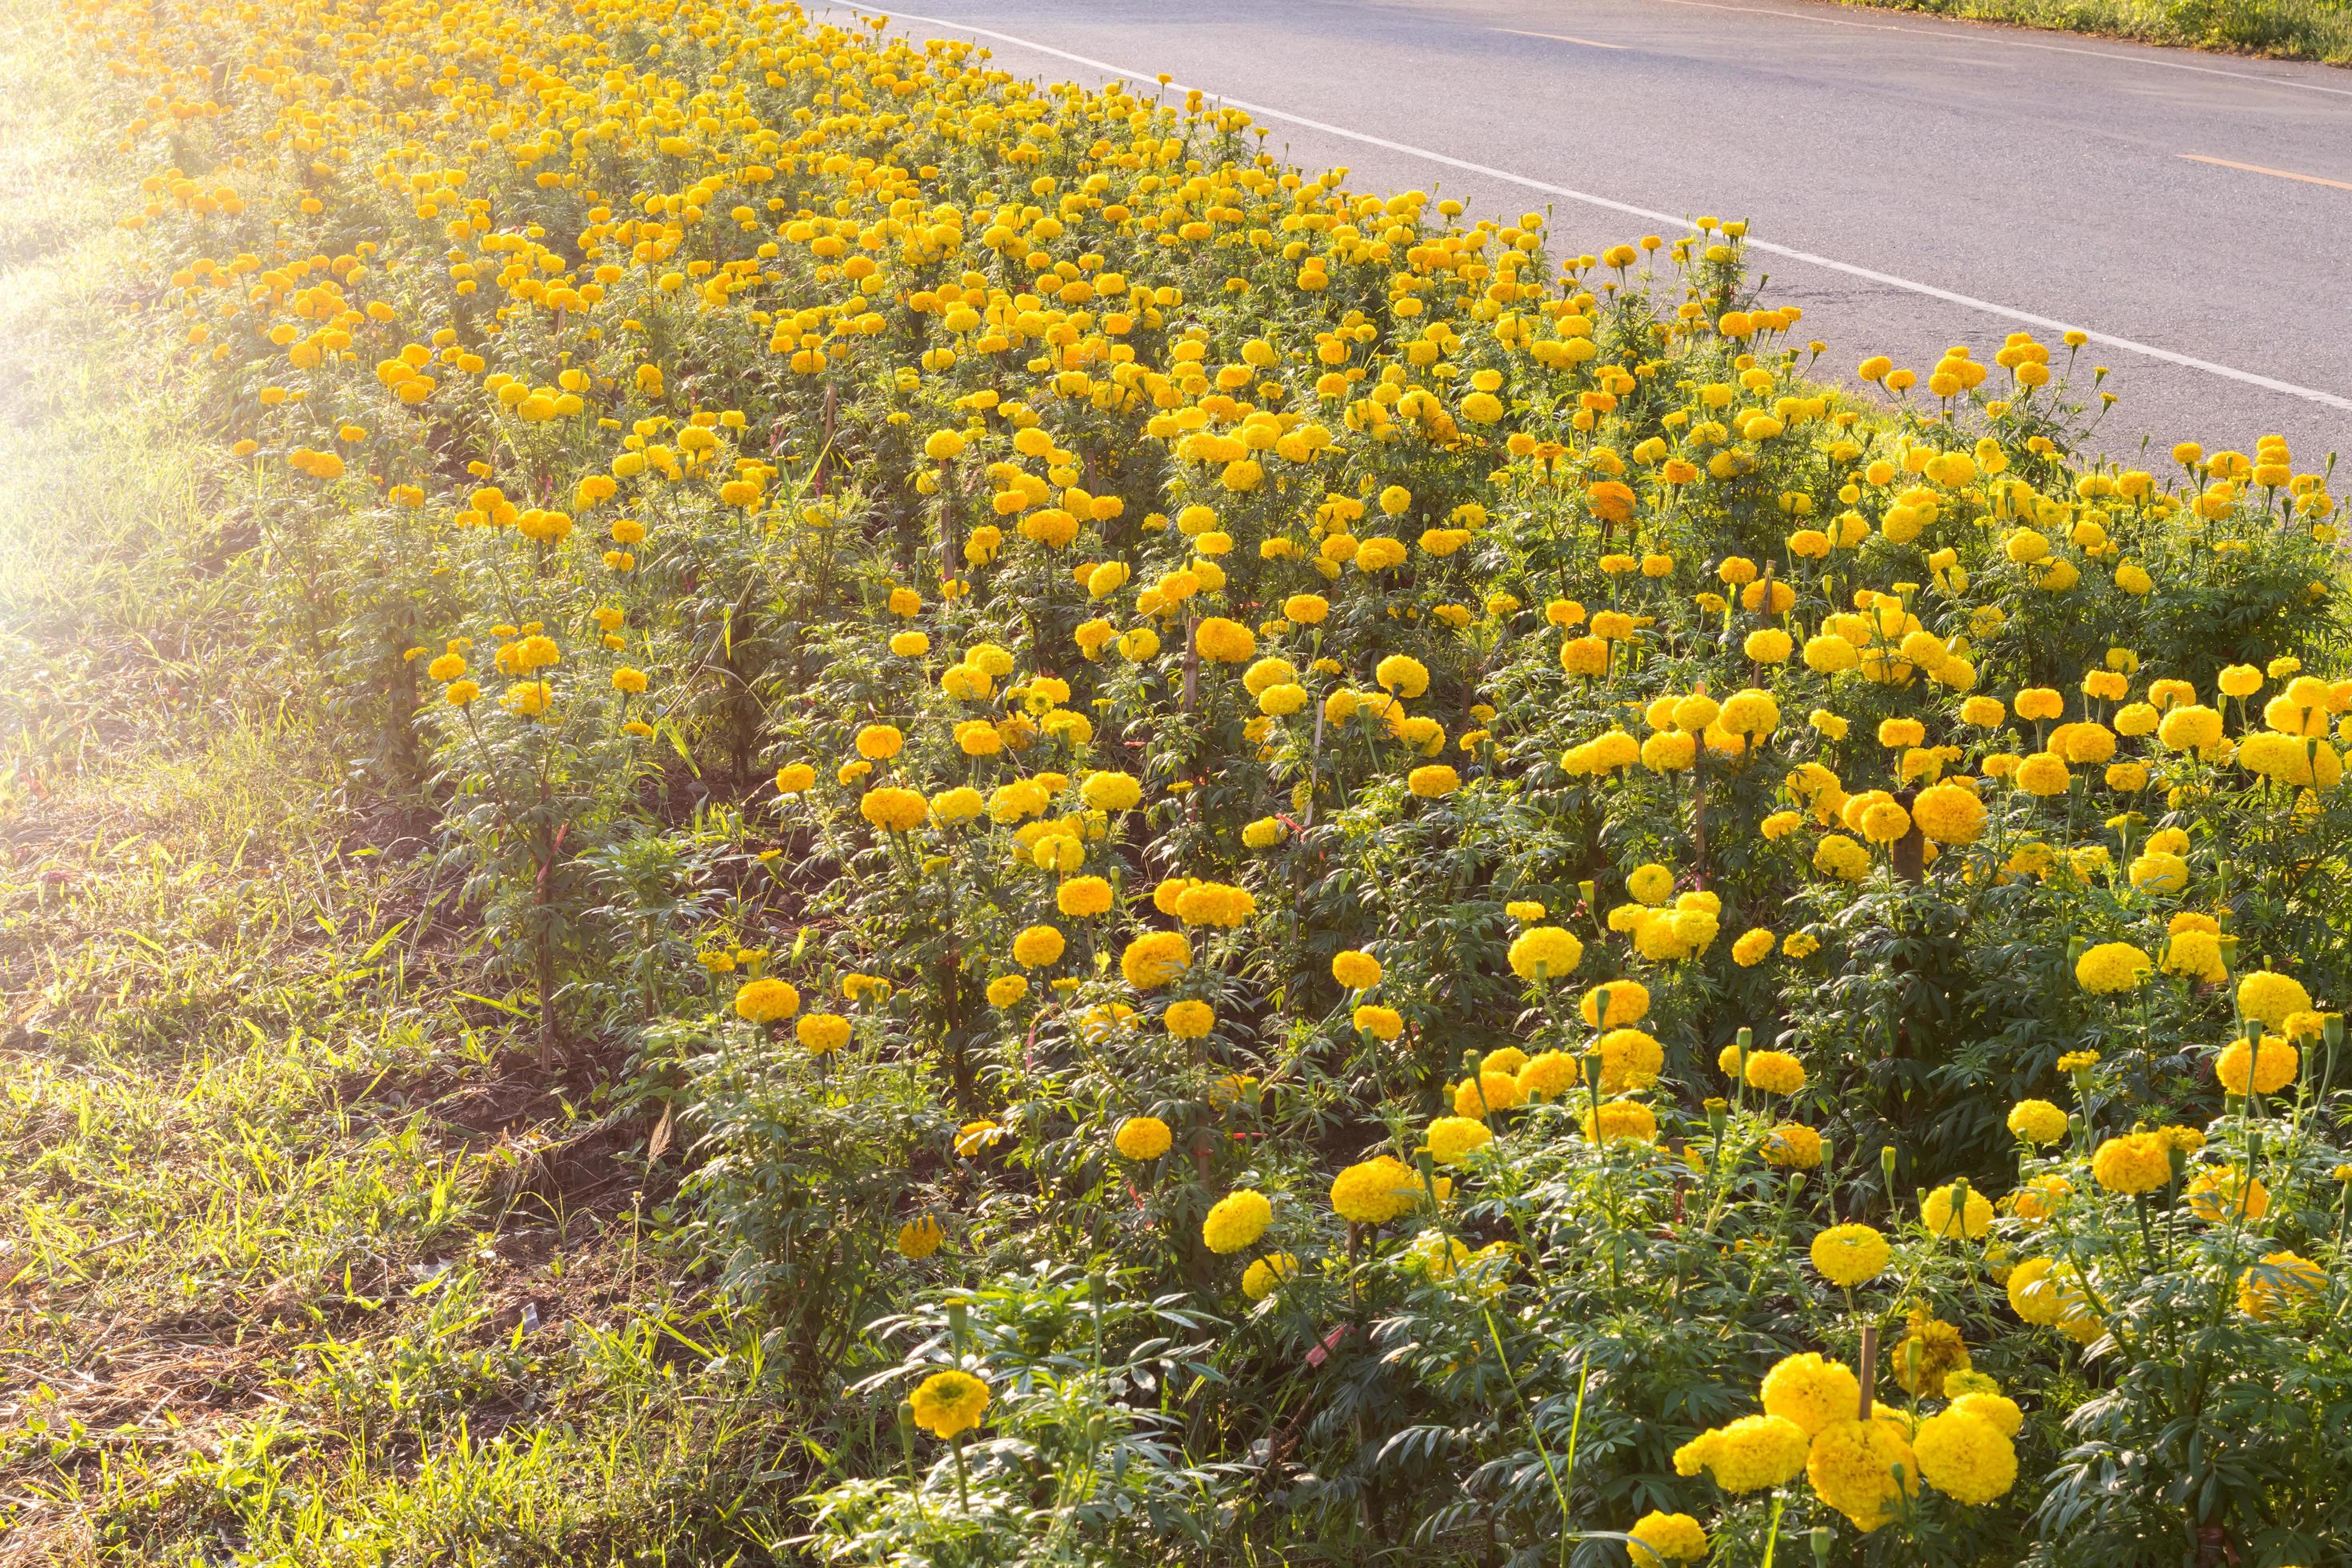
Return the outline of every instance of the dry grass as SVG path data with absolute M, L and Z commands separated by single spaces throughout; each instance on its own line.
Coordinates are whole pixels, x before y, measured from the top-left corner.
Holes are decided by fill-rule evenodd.
M 554 1080 L 510 1065 L 509 1030 L 412 813 L 349 784 L 310 674 L 253 612 L 265 596 L 227 469 L 175 373 L 123 320 L 135 300 L 100 183 L 105 137 L 69 83 L 46 68 L 42 16 L 24 6 L 0 26 L 0 1563 L 709 1561 L 764 1535 L 731 1464 L 757 1449 L 741 1373 L 699 1371 L 729 1330 L 699 1311 L 661 1249 L 639 1120 L 604 1112 L 594 1070 Z

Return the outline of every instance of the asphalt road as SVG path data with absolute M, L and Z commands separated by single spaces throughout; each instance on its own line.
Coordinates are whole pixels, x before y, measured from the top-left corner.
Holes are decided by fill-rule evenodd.
M 2084 363 L 2108 365 L 2119 397 L 2089 444 L 2123 459 L 2188 438 L 2248 451 L 2258 434 L 2284 434 L 2300 461 L 2352 448 L 2352 71 L 1784 0 L 925 0 L 919 16 L 890 13 L 908 34 L 977 39 L 1008 69 L 1054 79 L 1148 81 L 1157 72 L 1252 111 L 1273 129 L 1267 146 L 1312 169 L 1345 165 L 1356 190 L 1440 189 L 1487 215 L 1550 208 L 1555 253 L 1601 249 L 1701 212 L 1748 220 L 1773 303 L 1797 303 L 1839 374 L 1876 352 L 1924 372 L 1946 345 L 1966 342 L 1987 358 L 2011 330 L 2092 331 Z

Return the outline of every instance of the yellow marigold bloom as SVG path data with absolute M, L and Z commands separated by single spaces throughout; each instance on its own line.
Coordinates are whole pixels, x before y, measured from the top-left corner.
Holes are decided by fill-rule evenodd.
M 987 1384 L 978 1377 L 959 1370 L 949 1370 L 931 1374 L 917 1386 L 910 1397 L 916 1424 L 941 1439 L 950 1439 L 980 1424 L 992 1397 Z
M 2312 1010 L 2313 1004 L 2307 990 L 2293 977 L 2264 970 L 2248 973 L 2242 978 L 2237 992 L 2238 1008 L 2245 1016 L 2254 1018 L 2274 1029 L 2283 1027 L 2289 1015 Z
M 1744 968 L 1756 966 L 1773 952 L 1777 940 L 1773 932 L 1764 928 L 1752 928 L 1738 938 L 1731 947 L 1731 954 L 1736 963 Z
M 997 977 L 989 984 L 986 994 L 991 1005 L 1001 1009 L 1015 1006 L 1030 994 L 1030 983 L 1024 975 L 1013 974 Z
M 1412 1208 L 1424 1195 L 1421 1179 L 1413 1168 L 1388 1154 L 1346 1167 L 1333 1180 L 1330 1195 L 1335 1213 L 1354 1224 L 1381 1225 L 1396 1219 Z
M 1986 819 L 1986 809 L 1973 791 L 1954 784 L 1939 784 L 1919 792 L 1911 809 L 1912 817 L 1924 837 L 1939 845 L 1958 846 L 1974 843 L 1981 834 Z
M 1114 1146 L 1121 1157 L 1139 1163 L 1158 1158 L 1168 1152 L 1172 1142 L 1172 1134 L 1167 1123 L 1155 1116 L 1130 1117 L 1122 1121 L 1114 1135 Z
M 1256 1242 L 1270 1225 L 1272 1216 L 1270 1202 L 1264 1194 L 1250 1189 L 1239 1189 L 1220 1199 L 1210 1210 L 1202 1224 L 1202 1241 L 1213 1252 L 1230 1255 Z
M 2268 1187 L 2258 1178 L 2249 1178 L 2234 1166 L 2202 1172 L 2189 1183 L 2184 1197 L 2197 1216 L 2210 1222 L 2260 1219 L 2268 1214 L 2271 1200 Z
M 1178 919 L 1188 925 L 1209 925 L 1229 929 L 1240 926 L 1256 912 L 1255 897 L 1245 889 L 1227 884 L 1202 881 L 1184 888 L 1176 897 L 1174 912 Z
M 2218 984 L 2227 979 L 2227 971 L 2218 933 L 2192 929 L 2175 931 L 2168 936 L 2163 953 L 2162 967 L 2165 973 L 2180 975 L 2209 984 Z
M 2029 1099 L 2015 1105 L 2008 1116 L 2006 1125 L 2011 1133 L 2025 1142 L 2044 1147 L 2057 1142 L 2065 1136 L 2069 1124 L 2069 1114 L 2051 1102 L 2037 1099 Z
M 2165 713 L 2157 731 L 2158 739 L 2167 748 L 2176 751 L 2202 751 L 2215 745 L 2223 739 L 2223 715 L 2210 707 L 2192 703 L 2175 707 Z
M 1358 1005 L 1351 1016 L 1351 1023 L 1360 1032 L 1384 1043 L 1393 1041 L 1402 1034 L 1403 1024 L 1402 1016 L 1393 1009 L 1377 1005 Z
M 1824 1142 L 1818 1131 L 1801 1123 L 1787 1122 L 1775 1126 L 1766 1136 L 1759 1152 L 1766 1163 L 1786 1168 L 1807 1170 L 1818 1168 L 1823 1161 Z
M 1094 875 L 1071 879 L 1063 882 L 1056 890 L 1056 905 L 1061 913 L 1075 918 L 1087 918 L 1107 912 L 1113 904 L 1113 889 L 1105 879 Z
M 2264 679 L 2263 672 L 2249 665 L 2234 665 L 2222 668 L 2216 682 L 2223 695 L 2243 700 L 2260 689 Z
M 1391 655 L 1380 661 L 1375 669 L 1375 682 L 1382 689 L 1408 700 L 1418 698 L 1427 690 L 1430 680 L 1430 671 L 1420 660 L 1404 655 Z
M 953 1140 L 953 1151 L 961 1157 L 974 1158 L 1010 1136 L 1007 1130 L 992 1119 L 983 1118 L 963 1124 L 958 1131 Z
M 551 703 L 552 690 L 549 683 L 542 680 L 518 681 L 509 686 L 500 698 L 501 704 L 509 711 L 525 718 L 537 718 L 543 715 Z
M 1036 968 L 1049 965 L 1058 961 L 1066 951 L 1066 940 L 1056 928 L 1042 924 L 1028 927 L 1017 933 L 1012 944 L 1012 956 L 1025 968 Z
M 1659 1568 L 1666 1562 L 1699 1562 L 1706 1557 L 1711 1548 L 1708 1535 L 1699 1522 L 1687 1514 L 1653 1511 L 1642 1517 L 1629 1531 L 1632 1568 Z
M 1234 664 L 1244 663 L 1255 657 L 1257 647 L 1255 636 L 1245 626 L 1227 617 L 1210 617 L 1201 622 L 1195 633 L 1194 645 L 1201 657 L 1216 663 Z
M 1582 1078 L 1581 1063 L 1564 1051 L 1548 1050 L 1529 1058 L 1517 1071 L 1517 1085 L 1525 1100 L 1545 1101 L 1560 1099 L 1579 1084 Z
M 2046 750 L 2028 755 L 2017 765 L 2014 777 L 2019 787 L 2036 796 L 2048 797 L 2065 793 L 2073 780 L 2064 759 Z
M 2009 1493 L 2015 1482 L 2018 1469 L 2017 1456 L 2009 1436 L 1977 1413 L 1956 1405 L 1924 1420 L 1912 1438 L 1922 1481 L 1965 1505 L 1981 1505 Z
M 851 1024 L 849 1018 L 838 1015 L 811 1013 L 801 1017 L 795 1026 L 798 1041 L 814 1056 L 829 1055 L 846 1046 L 851 1035 Z
M 1454 1089 L 1454 1104 L 1456 1116 L 1475 1119 L 1517 1108 L 1524 1098 L 1517 1085 L 1515 1068 L 1491 1068 L 1483 1065 L 1478 1078 L 1464 1079 Z
M 1749 1086 L 1766 1093 L 1782 1096 L 1795 1095 L 1804 1088 L 1807 1079 L 1802 1064 L 1792 1055 L 1777 1049 L 1747 1052 L 1741 1076 Z
M 1558 926 L 1538 926 L 1525 931 L 1516 938 L 1508 952 L 1508 962 L 1515 974 L 1523 979 L 1540 984 L 1566 979 L 1582 961 L 1583 945 L 1580 938 Z
M 791 763 L 779 767 L 775 782 L 779 795 L 790 795 L 803 794 L 814 787 L 815 781 L 815 770 L 812 765 L 804 763 Z
M 1646 1089 L 1655 1082 L 1664 1064 L 1664 1049 L 1654 1037 L 1637 1028 L 1622 1027 L 1605 1032 L 1597 1042 L 1596 1051 L 1600 1058 L 1600 1086 L 1604 1093 L 1616 1094 Z
M 1493 1133 L 1482 1121 L 1469 1117 L 1456 1115 L 1437 1118 L 1430 1123 L 1425 1135 L 1431 1157 L 1438 1164 L 1451 1166 L 1492 1142 Z
M 772 977 L 764 977 L 748 982 L 738 989 L 733 1001 L 734 1011 L 740 1016 L 758 1025 L 787 1019 L 800 1009 L 801 999 L 796 988 L 788 983 Z
M 1131 774 L 1123 772 L 1105 771 L 1089 774 L 1080 786 L 1080 795 L 1090 808 L 1107 812 L 1118 812 L 1131 809 L 1140 802 L 1141 784 Z
M 2242 1037 L 2232 1041 L 2216 1058 L 2216 1075 L 2222 1087 L 2231 1095 L 2273 1094 L 2294 1080 L 2300 1069 L 2300 1052 L 2296 1047 L 2279 1036 L 2263 1035 L 2256 1045 Z
M 1760 1415 L 1740 1417 L 1723 1427 L 1707 1430 L 1676 1450 L 1673 1459 L 1677 1475 L 1693 1476 L 1705 1468 L 1722 1489 L 1737 1494 L 1785 1485 L 1806 1468 L 1808 1438 L 1803 1429 L 1783 1416 Z
M 908 1259 L 919 1261 L 935 1254 L 944 1241 L 944 1229 L 936 1216 L 926 1215 L 902 1224 L 897 1234 L 895 1246 L 898 1251 Z
M 1854 840 L 1842 834 L 1832 833 L 1824 836 L 1817 847 L 1812 860 L 1813 868 L 1827 877 L 1844 881 L 1859 881 L 1868 871 L 1871 864 L 1869 852 Z
M 1656 1117 L 1649 1107 L 1637 1100 L 1620 1100 L 1602 1102 L 1596 1112 L 1588 1110 L 1580 1116 L 1580 1125 L 1586 1137 L 1600 1142 L 1654 1142 L 1657 1135 Z
M 1286 1251 L 1254 1259 L 1244 1271 L 1241 1288 L 1245 1298 L 1253 1302 L 1264 1300 L 1281 1285 L 1297 1277 L 1299 1266 L 1295 1255 Z
M 2326 1272 L 2317 1264 L 2289 1249 L 2264 1254 L 2260 1263 L 2240 1272 L 2237 1303 L 2240 1311 L 2259 1321 L 2268 1321 L 2326 1287 Z
M 1443 797 L 1455 792 L 1460 786 L 1460 779 L 1456 770 L 1448 765 L 1437 764 L 1412 769 L 1408 777 L 1408 788 L 1414 796 L 1432 799 Z
M 1214 1010 L 1208 1005 L 1197 1000 L 1188 999 L 1172 1003 L 1166 1011 L 1163 1021 L 1170 1035 L 1174 1038 L 1189 1040 L 1205 1037 L 1215 1023 Z
M 894 758 L 902 751 L 904 737 L 902 731 L 893 725 L 877 724 L 863 727 L 855 737 L 855 746 L 860 755 L 874 761 L 883 761 Z
M 1674 873 L 1663 865 L 1646 864 L 1636 868 L 1626 879 L 1627 892 L 1637 901 L 1644 905 L 1654 906 L 1662 904 L 1673 893 Z
M 1335 953 L 1331 963 L 1331 973 L 1335 981 L 1343 987 L 1353 990 L 1366 989 L 1380 983 L 1382 973 L 1381 965 L 1370 953 L 1350 949 Z
M 1969 1372 L 1971 1361 L 1958 1328 L 1937 1318 L 1923 1306 L 1915 1304 L 1908 1312 L 1906 1336 L 1893 1349 L 1892 1364 L 1897 1383 L 1908 1393 L 1926 1398 L 1942 1391 L 1949 1375 Z
M 1580 1015 L 1588 1026 L 1596 1028 L 1630 1026 L 1641 1022 L 1647 1015 L 1650 1000 L 1649 990 L 1637 981 L 1619 980 L 1596 986 L 1586 993 L 1580 1005 Z M 1604 1021 L 1601 1010 L 1605 996 L 1607 1012 Z
M 1931 1234 L 1941 1238 L 1981 1239 L 1989 1231 L 1993 1216 L 1992 1203 L 1963 1181 L 1931 1188 L 1921 1199 L 1921 1218 Z
M 2154 969 L 2153 962 L 2145 951 L 2128 942 L 2113 942 L 2090 946 L 2080 955 L 2075 966 L 2076 979 L 2084 990 L 2098 994 L 2110 994 L 2136 989 Z
M 2152 1191 L 2166 1184 L 2170 1179 L 2169 1144 L 2157 1133 L 2140 1131 L 2106 1139 L 2094 1153 L 2093 1174 L 2100 1186 L 2127 1195 Z
M 1848 1289 L 1876 1278 L 1885 1269 L 1891 1256 L 1890 1247 L 1881 1233 L 1866 1224 L 1845 1224 L 1824 1229 L 1814 1237 L 1810 1248 L 1810 1258 L 1816 1271 L 1832 1285 Z
M 1865 1534 L 1899 1517 L 1908 1499 L 1916 1496 L 1918 1464 L 1911 1446 L 1893 1424 L 1883 1420 L 1864 1421 L 1851 1416 L 1831 1423 L 1813 1437 L 1807 1455 L 1806 1476 L 1822 1503 L 1844 1515 Z
M 1813 1352 L 1785 1357 L 1765 1374 L 1760 1390 L 1762 1405 L 1767 1414 L 1790 1420 L 1810 1438 L 1834 1421 L 1852 1418 L 1860 1403 L 1860 1382 L 1853 1371 L 1842 1362 L 1829 1361 Z
M 469 679 L 461 679 L 449 683 L 444 693 L 445 700 L 452 706 L 465 708 L 479 698 L 481 689 L 478 683 Z
M 909 832 L 923 822 L 929 811 L 929 804 L 919 793 L 914 790 L 892 786 L 870 790 L 860 799 L 860 814 L 866 821 L 887 831 Z
M 1149 932 L 1129 943 L 1120 959 L 1121 973 L 1129 984 L 1139 990 L 1149 990 L 1168 984 L 1189 968 L 1192 958 L 1190 943 L 1181 931 Z

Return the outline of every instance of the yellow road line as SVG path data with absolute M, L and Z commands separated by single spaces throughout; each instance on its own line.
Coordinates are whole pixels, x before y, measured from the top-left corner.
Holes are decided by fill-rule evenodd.
M 2179 157 L 2185 160 L 2342 190 L 2352 191 L 2352 183 L 2192 153 L 2180 153 Z

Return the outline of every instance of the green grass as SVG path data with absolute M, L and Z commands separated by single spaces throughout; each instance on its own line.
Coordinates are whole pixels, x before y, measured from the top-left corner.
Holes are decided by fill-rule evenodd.
M 2154 44 L 2352 65 L 2352 6 L 2340 0 L 1842 0 L 1846 4 L 1925 12 L 1949 16 L 2126 38 Z
M 266 597 L 235 479 L 171 363 L 122 324 L 136 296 L 98 184 L 106 141 L 43 59 L 37 33 L 0 38 L 0 1563 L 533 1563 L 763 1561 L 800 1470 L 775 1458 L 758 1347 L 706 1306 L 664 1237 L 663 1169 L 647 1162 L 645 1119 L 610 1105 L 596 1070 L 541 1077 L 405 803 L 370 797 L 329 742 L 320 681 L 252 612 Z

